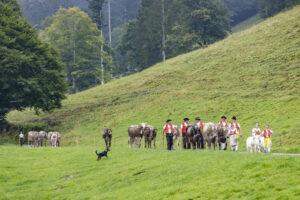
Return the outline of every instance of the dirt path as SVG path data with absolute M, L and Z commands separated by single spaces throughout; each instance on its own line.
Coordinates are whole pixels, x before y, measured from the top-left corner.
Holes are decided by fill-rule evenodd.
M 300 156 L 300 154 L 294 153 L 272 153 L 272 155 L 283 156 Z

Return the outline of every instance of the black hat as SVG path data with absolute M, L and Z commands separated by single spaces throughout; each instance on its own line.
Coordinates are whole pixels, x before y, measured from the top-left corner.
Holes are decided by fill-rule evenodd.
M 234 116 L 231 118 L 234 120 L 238 119 Z
M 223 119 L 227 119 L 226 116 L 222 116 L 221 118 Z
M 173 120 L 169 119 L 168 118 L 167 123 L 170 121 L 171 121 Z
M 195 120 L 200 120 L 200 117 L 196 117 Z
M 190 119 L 188 118 L 184 118 L 184 121 L 188 121 Z

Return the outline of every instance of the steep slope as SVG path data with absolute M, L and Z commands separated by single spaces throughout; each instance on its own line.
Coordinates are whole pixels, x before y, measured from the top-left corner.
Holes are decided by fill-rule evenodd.
M 192 118 L 199 116 L 205 121 L 218 121 L 222 115 L 237 116 L 246 137 L 256 122 L 263 124 L 269 123 L 274 131 L 274 147 L 279 147 L 279 135 L 283 133 L 283 138 L 281 151 L 288 147 L 290 151 L 299 151 L 300 119 L 300 5 L 291 10 L 282 13 L 259 24 L 243 32 L 237 33 L 204 49 L 200 49 L 156 65 L 147 70 L 74 95 L 70 95 L 63 103 L 63 108 L 50 114 L 43 113 L 36 117 L 32 111 L 20 112 L 11 112 L 8 116 L 8 120 L 12 123 L 29 127 L 47 127 L 47 121 L 50 121 L 50 128 L 60 131 L 63 135 L 63 144 L 89 144 L 100 140 L 100 134 L 104 127 L 111 127 L 114 132 L 113 145 L 127 145 L 127 126 L 143 122 L 158 126 L 160 131 L 167 118 L 173 119 L 173 124 L 179 124 L 185 116 Z

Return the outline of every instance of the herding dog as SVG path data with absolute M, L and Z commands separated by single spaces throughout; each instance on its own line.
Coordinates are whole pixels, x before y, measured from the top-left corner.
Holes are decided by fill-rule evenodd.
M 109 148 L 106 149 L 106 150 L 100 153 L 99 152 L 98 154 L 96 149 L 96 152 L 95 152 L 97 156 L 98 156 L 97 161 L 100 160 L 104 155 L 107 159 L 108 157 L 108 155 L 107 154 L 109 150 Z

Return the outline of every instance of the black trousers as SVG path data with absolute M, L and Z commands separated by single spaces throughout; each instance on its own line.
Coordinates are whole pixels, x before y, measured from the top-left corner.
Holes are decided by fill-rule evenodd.
M 24 142 L 24 138 L 20 138 L 20 146 L 23 146 Z
M 173 138 L 173 134 L 166 134 L 167 145 L 167 149 L 170 150 L 172 150 Z

